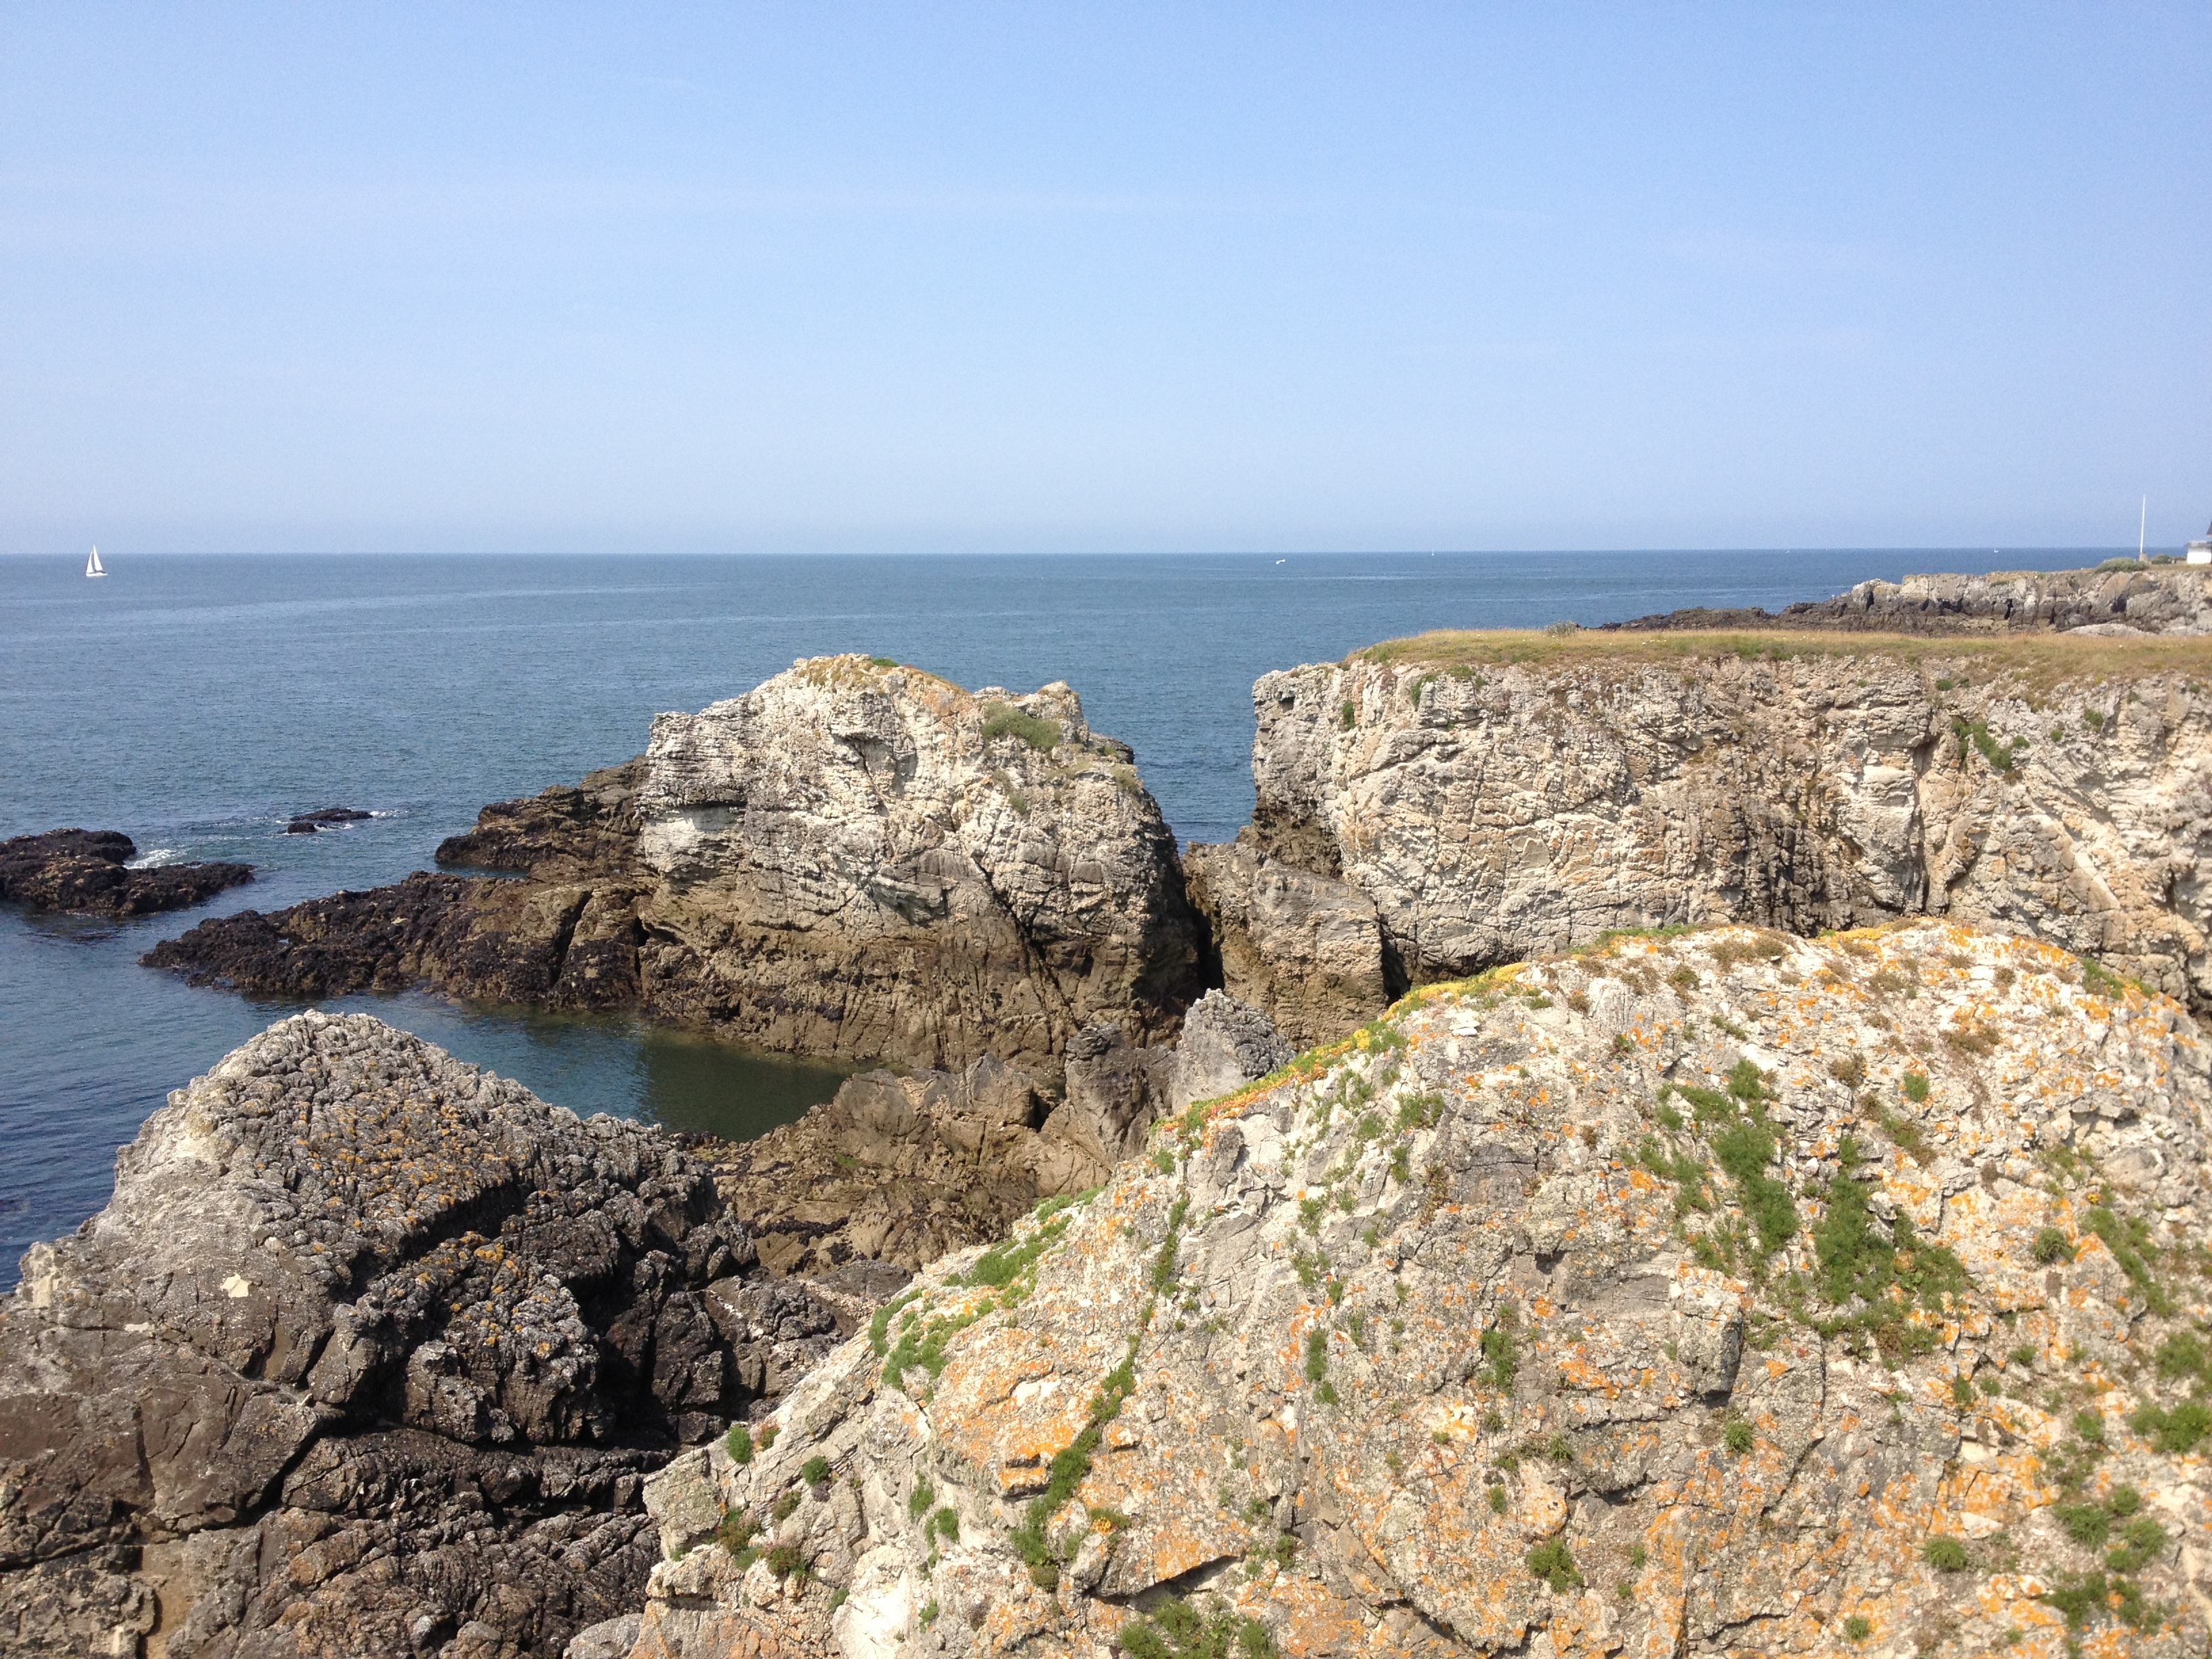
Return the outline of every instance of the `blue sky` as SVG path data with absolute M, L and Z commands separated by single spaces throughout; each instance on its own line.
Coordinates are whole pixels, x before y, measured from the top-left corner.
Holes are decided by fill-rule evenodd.
M 866 550 L 2100 545 L 2130 542 L 2145 493 L 2154 543 L 2201 532 L 2212 503 L 2212 5 L 1801 6 L 1540 5 L 0 6 L 0 548 Z

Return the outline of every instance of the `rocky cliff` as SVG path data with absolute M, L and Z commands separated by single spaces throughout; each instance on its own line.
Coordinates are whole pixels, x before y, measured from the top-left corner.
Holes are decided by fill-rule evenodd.
M 2212 872 L 2212 656 L 2196 641 L 2035 636 L 1928 641 L 1846 635 L 1430 635 L 1262 678 L 1255 685 L 1255 819 L 1236 846 L 1194 851 L 1192 890 L 1214 925 L 1227 987 L 1304 1041 L 1340 1034 L 1404 987 L 1585 943 L 1607 930 L 1741 920 L 1808 933 L 1929 913 L 2014 930 L 2096 956 L 2200 1009 L 2212 1004 L 2206 893 Z
M 1351 1039 L 1175 1121 L 1096 1195 L 1043 1206 L 1001 1243 L 939 1263 L 775 1409 L 776 1433 L 689 1452 L 647 1486 L 662 1540 L 635 1659 L 921 1655 L 1626 1655 L 1840 1653 L 2192 1655 L 2205 1647 L 2212 1368 L 2205 1341 L 2208 1052 L 2185 1012 L 2045 945 L 1928 921 L 1813 942 L 1746 927 L 1649 939 L 1419 993 Z
M 219 892 L 254 879 L 252 866 L 218 861 L 132 868 L 137 848 L 130 837 L 118 831 L 65 829 L 0 841 L 0 899 L 36 909 L 68 911 L 121 918 L 179 908 L 203 902 Z
M 437 1653 L 460 1659 L 558 1651 L 574 1630 L 635 1608 L 654 1553 L 639 1501 L 641 1482 L 684 1443 L 716 1434 L 836 1343 L 837 1315 L 797 1285 L 767 1279 L 706 1173 L 654 1130 L 549 1108 L 523 1090 L 369 1018 L 306 1015 L 273 1025 L 156 1110 L 120 1158 L 113 1200 L 72 1237 L 28 1252 L 19 1291 L 0 1300 L 0 1651 L 237 1658 Z
M 1171 836 L 1121 744 L 1092 732 L 1065 684 L 1018 697 L 994 688 L 972 694 L 920 671 L 859 656 L 805 660 L 749 694 L 692 714 L 660 715 L 644 757 L 529 800 L 487 807 L 474 831 L 445 843 L 440 860 L 520 872 L 520 881 L 419 873 L 392 887 L 210 921 L 150 953 L 149 962 L 251 992 L 308 996 L 426 981 L 466 997 L 575 1006 L 631 1006 L 775 1048 L 827 1057 L 957 1069 L 988 1054 L 1056 1080 L 1061 1048 L 1085 1025 L 1113 1022 L 1141 1046 L 1171 1032 L 1198 984 L 1200 931 L 1186 902 Z
M 1689 609 L 1607 626 L 1625 630 L 1801 628 L 1926 635 L 2058 631 L 2090 628 L 2104 632 L 2166 633 L 2197 635 L 2212 633 L 2212 570 L 2175 564 L 2156 565 L 2119 559 L 2097 569 L 1907 575 L 1899 584 L 1873 579 L 1828 599 L 1797 603 L 1773 614 L 1760 609 Z

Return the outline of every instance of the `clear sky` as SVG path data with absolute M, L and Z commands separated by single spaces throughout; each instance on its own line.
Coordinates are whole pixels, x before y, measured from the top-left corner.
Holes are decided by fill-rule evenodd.
M 0 548 L 871 550 L 2131 544 L 2145 493 L 2153 543 L 2176 544 L 2212 515 L 2212 5 L 0 5 Z

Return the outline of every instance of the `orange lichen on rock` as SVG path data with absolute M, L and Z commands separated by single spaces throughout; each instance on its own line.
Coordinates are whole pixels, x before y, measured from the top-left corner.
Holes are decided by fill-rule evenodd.
M 792 1396 L 787 1434 L 746 1467 L 696 1453 L 721 1504 L 763 1515 L 813 1455 L 849 1475 L 850 1507 L 804 1493 L 788 1521 L 816 1574 L 758 1617 L 823 1616 L 843 1653 L 1101 1654 L 1174 1599 L 1250 1653 L 1647 1655 L 1924 1650 L 2197 1654 L 2208 1629 L 2184 1559 L 2210 1544 L 2201 1442 L 2212 1443 L 2203 1228 L 2208 1060 L 2179 1006 L 2136 992 L 2103 997 L 2076 959 L 2036 944 L 1933 921 L 1813 941 L 1743 927 L 1636 940 L 1416 994 L 1355 1036 L 1155 1129 L 1151 1152 L 1068 1215 L 1018 1306 L 987 1310 L 948 1340 L 942 1374 L 891 1390 L 858 1339 Z M 965 1255 L 926 1274 L 919 1307 L 955 1308 Z

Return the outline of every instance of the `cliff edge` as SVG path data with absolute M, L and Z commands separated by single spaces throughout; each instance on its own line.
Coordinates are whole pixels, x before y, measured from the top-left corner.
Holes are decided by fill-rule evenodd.
M 777 1438 L 688 1452 L 647 1487 L 663 1542 L 634 1659 L 1024 1654 L 1635 1655 L 1950 1651 L 2178 1656 L 2203 1650 L 2212 1398 L 2204 1249 L 2208 1055 L 2187 1014 L 2046 945 L 1928 921 L 1813 942 L 1746 927 L 1647 939 L 1421 992 L 1352 1038 L 1177 1119 L 1097 1194 L 1043 1207 L 1000 1244 L 940 1262 L 776 1407 Z
M 1227 988 L 1305 1042 L 1342 1034 L 1408 986 L 1585 944 L 1610 930 L 1742 921 L 1808 933 L 1927 914 L 2014 930 L 2099 957 L 2201 1010 L 2212 1006 L 2206 893 L 2212 873 L 2212 655 L 2196 640 L 2061 635 L 1929 640 L 1845 633 L 1638 634 L 1430 634 L 1261 678 L 1254 687 L 1255 817 L 1236 844 L 1192 851 L 1191 890 L 1214 927 Z

